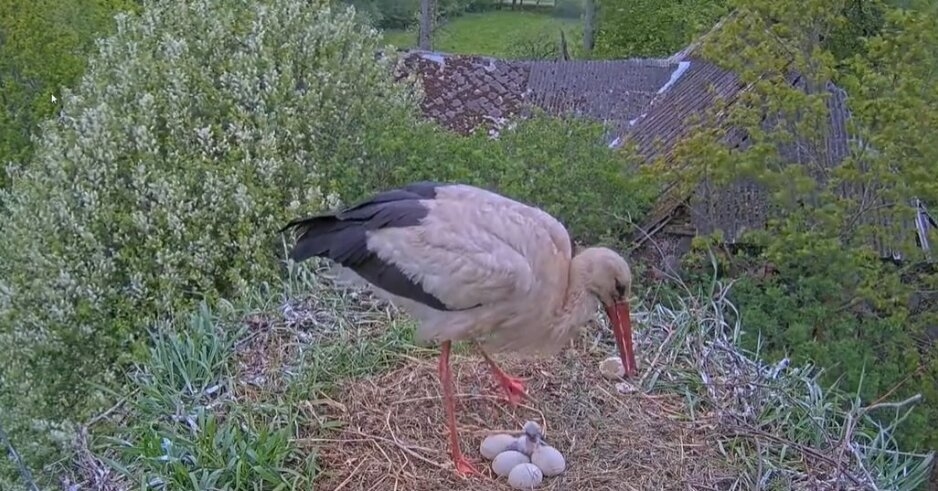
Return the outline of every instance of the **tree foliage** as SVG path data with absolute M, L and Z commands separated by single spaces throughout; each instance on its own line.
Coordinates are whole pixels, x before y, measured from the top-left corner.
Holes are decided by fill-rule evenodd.
M 824 42 L 847 21 L 845 2 L 734 0 L 729 3 L 738 13 L 703 46 L 704 56 L 740 74 L 750 88 L 729 111 L 729 124 L 746 130 L 748 145 L 730 152 L 709 134 L 689 138 L 677 152 L 685 165 L 680 170 L 659 168 L 690 184 L 706 178 L 716 187 L 743 177 L 752 179 L 765 189 L 771 217 L 768 229 L 747 233 L 742 241 L 756 246 L 756 252 L 743 251 L 723 257 L 725 271 L 770 263 L 779 273 L 773 276 L 745 276 L 734 288 L 745 324 L 762 327 L 749 338 L 772 357 L 791 356 L 797 361 L 814 360 L 827 368 L 827 382 L 840 380 L 842 389 L 857 390 L 863 400 L 872 401 L 891 391 L 925 393 L 926 403 L 901 435 L 907 448 L 938 445 L 938 431 L 920 431 L 938 424 L 938 406 L 934 400 L 938 371 L 934 347 L 929 354 L 914 341 L 937 317 L 927 309 L 910 309 L 914 298 L 926 299 L 937 283 L 927 269 L 910 274 L 923 259 L 912 224 L 914 197 L 938 206 L 938 182 L 935 178 L 938 150 L 929 140 L 938 128 L 938 94 L 935 90 L 938 65 L 933 47 L 938 40 L 938 17 L 922 12 L 883 7 L 884 23 L 878 34 L 859 42 L 855 54 L 835 53 L 837 46 Z M 846 91 L 851 137 L 847 156 L 836 167 L 828 164 L 830 81 Z M 887 244 L 905 260 L 898 266 L 880 258 L 877 241 Z M 797 148 L 800 164 L 792 164 L 792 149 Z
M 72 84 L 84 70 L 86 55 L 93 49 L 93 40 L 113 27 L 113 16 L 116 12 L 133 10 L 137 4 L 132 0 L 79 0 L 64 2 L 53 0 L 0 0 L 0 106 L 0 188 L 4 185 L 5 178 L 2 168 L 9 161 L 27 159 L 31 147 L 30 138 L 36 131 L 41 120 L 51 115 L 55 109 L 50 96 L 58 96 L 61 88 Z
M 604 127 L 581 119 L 555 119 L 540 115 L 501 130 L 496 140 L 483 130 L 465 138 L 431 125 L 416 125 L 412 131 L 401 131 L 393 138 L 375 139 L 371 144 L 376 154 L 373 166 L 347 170 L 355 174 L 339 187 L 357 193 L 392 185 L 426 179 L 464 182 L 495 190 L 543 208 L 564 222 L 575 239 L 586 242 L 619 240 L 631 230 L 631 221 L 646 210 L 655 194 L 654 179 L 636 173 L 636 160 L 627 153 L 608 148 L 603 142 Z
M 598 30 L 595 43 L 595 57 L 606 58 L 658 57 L 668 56 L 680 50 L 702 33 L 710 29 L 726 11 L 726 0 L 668 0 L 664 2 L 653 0 L 597 0 L 599 15 Z

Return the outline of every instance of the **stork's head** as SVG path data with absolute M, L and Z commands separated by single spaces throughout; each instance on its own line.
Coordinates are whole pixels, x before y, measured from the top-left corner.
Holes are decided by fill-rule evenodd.
M 544 442 L 543 436 L 540 425 L 533 421 L 527 421 L 523 427 L 523 431 L 528 440 L 535 443 L 540 443 Z
M 578 256 L 589 262 L 589 270 L 590 278 L 588 282 L 588 289 L 607 307 L 620 302 L 626 302 L 631 294 L 632 275 L 628 264 L 621 255 L 610 249 L 602 247 L 584 249 Z
M 622 256 L 607 248 L 595 247 L 586 249 L 577 255 L 580 261 L 588 264 L 588 272 L 587 287 L 591 293 L 595 295 L 603 305 L 609 319 L 626 374 L 630 376 L 635 374 L 634 354 L 632 352 L 632 337 L 630 319 L 629 298 L 631 293 L 632 277 L 628 264 Z

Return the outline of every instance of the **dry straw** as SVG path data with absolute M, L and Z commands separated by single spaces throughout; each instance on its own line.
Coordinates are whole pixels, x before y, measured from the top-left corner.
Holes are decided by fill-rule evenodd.
M 736 310 L 727 299 L 728 287 L 715 283 L 707 301 L 691 301 L 673 310 L 658 303 L 635 314 L 637 352 L 642 354 L 640 379 L 633 386 L 603 379 L 596 366 L 614 351 L 608 332 L 592 342 L 583 336 L 559 357 L 538 361 L 507 359 L 503 365 L 509 372 L 526 378 L 531 400 L 519 408 L 510 407 L 478 357 L 454 358 L 462 449 L 492 476 L 477 451 L 482 438 L 495 432 L 514 432 L 528 418 L 542 423 L 550 442 L 567 456 L 568 470 L 561 476 L 545 480 L 540 489 L 615 490 L 644 489 L 841 489 L 913 489 L 926 478 L 933 456 L 901 453 L 889 436 L 918 398 L 863 407 L 848 395 L 826 390 L 818 381 L 819 371 L 811 367 L 789 367 L 787 359 L 771 366 L 739 348 L 740 325 L 727 319 Z M 332 435 L 303 435 L 300 442 L 319 452 L 328 475 L 321 482 L 324 489 L 367 490 L 442 490 L 478 489 L 479 481 L 456 478 L 450 462 L 435 360 L 411 359 L 402 367 L 382 375 L 344 383 L 337 392 L 331 416 L 347 424 Z M 868 417 L 877 408 L 897 411 L 894 425 L 884 426 Z M 492 480 L 485 489 L 509 489 L 503 480 Z
M 526 378 L 531 399 L 517 409 L 510 406 L 479 357 L 454 355 L 452 364 L 457 385 L 457 412 L 463 451 L 492 477 L 477 448 L 487 435 L 499 432 L 515 433 L 527 419 L 541 423 L 548 441 L 565 455 L 568 467 L 562 475 L 546 479 L 538 489 L 576 491 L 670 489 L 913 490 L 926 479 L 933 457 L 900 452 L 890 434 L 919 398 L 861 406 L 856 397 L 823 387 L 813 367 L 789 367 L 786 360 L 770 365 L 739 348 L 740 327 L 725 286 L 715 283 L 710 291 L 672 309 L 654 300 L 635 310 L 636 341 L 640 378 L 626 383 L 603 379 L 597 364 L 616 351 L 608 328 L 602 326 L 599 337 L 582 336 L 558 356 L 544 360 L 504 359 L 505 371 Z M 323 473 L 317 480 L 317 489 L 412 491 L 430 490 L 509 489 L 504 480 L 458 479 L 450 461 L 434 350 L 394 349 L 392 368 L 378 375 L 348 378 L 296 404 L 305 415 L 293 443 L 314 454 Z M 294 376 L 303 372 L 324 346 L 378 339 L 399 323 L 393 308 L 355 290 L 338 296 L 326 293 L 332 288 L 317 275 L 308 275 L 302 296 L 288 290 L 280 310 L 271 305 L 245 317 L 245 328 L 236 344 L 234 400 L 259 402 L 286 391 Z M 114 473 L 89 451 L 81 438 L 78 463 L 80 479 L 104 489 L 123 489 Z M 895 417 L 871 419 L 875 411 L 892 411 Z M 323 422 L 341 422 L 340 428 L 329 430 Z

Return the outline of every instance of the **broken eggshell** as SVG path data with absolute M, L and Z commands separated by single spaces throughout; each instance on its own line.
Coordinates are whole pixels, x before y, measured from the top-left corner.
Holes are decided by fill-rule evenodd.
M 625 373 L 625 370 L 621 360 L 619 357 L 609 357 L 602 361 L 599 366 L 599 369 L 602 376 L 608 379 L 615 379 L 624 377 Z
M 531 463 L 521 463 L 512 468 L 508 476 L 508 485 L 515 489 L 532 489 L 540 485 L 543 479 L 543 473 L 537 466 Z
M 483 457 L 489 460 L 493 459 L 499 454 L 506 450 L 511 449 L 517 438 L 508 434 L 494 434 L 485 438 L 480 445 L 480 452 Z
M 509 474 L 517 465 L 521 464 L 530 463 L 530 459 L 522 453 L 515 450 L 507 450 L 498 454 L 494 459 L 491 466 L 496 475 L 500 477 L 503 477 Z

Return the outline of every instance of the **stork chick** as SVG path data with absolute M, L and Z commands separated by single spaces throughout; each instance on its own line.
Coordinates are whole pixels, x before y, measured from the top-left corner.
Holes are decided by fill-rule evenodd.
M 523 427 L 523 432 L 521 436 L 519 436 L 510 448 L 518 451 L 530 457 L 537 446 L 545 443 L 543 437 L 540 425 L 533 421 L 527 421 Z

